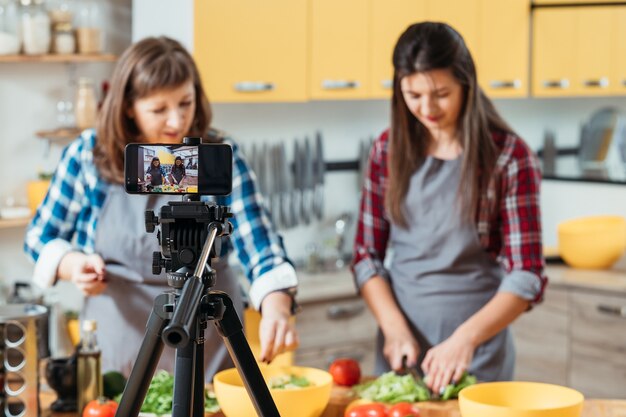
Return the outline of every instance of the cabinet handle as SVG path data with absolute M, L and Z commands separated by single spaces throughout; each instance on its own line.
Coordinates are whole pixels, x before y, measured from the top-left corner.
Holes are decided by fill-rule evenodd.
M 361 84 L 357 81 L 347 80 L 322 80 L 322 88 L 328 90 L 350 89 L 354 89 L 358 88 Z
M 598 87 L 605 88 L 609 86 L 609 81 L 607 77 L 603 77 L 599 79 L 594 79 L 584 80 L 582 84 L 586 87 Z
M 391 89 L 393 86 L 393 82 L 391 79 L 387 79 L 381 81 L 382 88 L 387 89 Z M 625 81 L 626 83 L 626 80 Z
M 327 364 L 326 368 L 328 369 L 333 362 L 338 359 L 343 358 L 350 358 L 355 360 L 361 364 L 365 357 L 365 354 L 362 352 L 357 352 L 352 351 L 348 352 L 338 352 L 327 357 Z
M 613 316 L 617 316 L 619 317 L 626 318 L 626 306 L 618 307 L 620 306 L 613 306 L 601 304 L 597 306 L 597 310 L 602 313 Z
M 517 79 L 511 81 L 499 80 L 493 80 L 489 81 L 489 86 L 494 89 L 513 88 L 517 89 L 521 88 L 521 81 Z
M 327 310 L 327 318 L 331 320 L 338 320 L 351 318 L 360 315 L 364 311 L 365 307 L 361 305 L 349 306 L 344 306 L 332 305 Z
M 244 81 L 235 83 L 234 87 L 236 91 L 241 92 L 250 92 L 269 91 L 274 90 L 275 86 L 273 83 L 267 82 L 258 82 Z
M 561 79 L 559 80 L 543 80 L 542 84 L 544 88 L 563 88 L 561 89 L 567 88 L 571 85 L 568 79 Z
M 622 85 L 626 87 L 626 79 L 623 79 L 622 81 Z

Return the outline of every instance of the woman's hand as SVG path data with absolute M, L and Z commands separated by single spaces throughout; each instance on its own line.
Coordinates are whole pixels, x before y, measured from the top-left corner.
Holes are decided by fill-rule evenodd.
M 401 371 L 404 366 L 413 367 L 417 364 L 417 359 L 420 353 L 420 346 L 413 336 L 409 328 L 403 322 L 402 326 L 397 324 L 388 329 L 383 328 L 384 340 L 383 353 L 391 368 L 396 371 Z M 406 356 L 406 363 L 402 360 Z
M 79 252 L 68 252 L 62 259 L 59 265 L 57 273 L 60 279 L 71 281 L 82 291 L 85 296 L 93 296 L 102 293 L 106 288 L 107 284 L 105 278 L 105 264 L 100 255 L 95 254 L 89 255 Z
M 261 346 L 260 360 L 269 364 L 277 354 L 296 349 L 299 343 L 295 325 L 290 321 L 292 300 L 291 296 L 283 292 L 272 292 L 263 299 L 262 306 L 262 318 L 260 323 L 259 334 Z
M 426 376 L 425 381 L 432 392 L 441 394 L 446 385 L 459 381 L 463 374 L 468 368 L 472 360 L 476 346 L 471 340 L 460 332 L 455 332 L 446 340 L 428 350 L 422 363 L 422 368 Z

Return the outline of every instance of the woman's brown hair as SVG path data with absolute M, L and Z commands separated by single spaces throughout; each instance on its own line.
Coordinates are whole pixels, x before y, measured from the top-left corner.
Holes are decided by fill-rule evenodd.
M 211 110 L 201 82 L 198 70 L 192 57 L 180 43 L 167 37 L 150 37 L 142 40 L 130 46 L 121 56 L 112 74 L 110 90 L 105 99 L 99 114 L 96 130 L 97 138 L 94 154 L 94 161 L 99 172 L 105 180 L 114 183 L 124 183 L 124 149 L 127 144 L 140 141 L 140 133 L 132 118 L 128 117 L 128 109 L 132 107 L 135 100 L 143 98 L 160 90 L 175 88 L 190 80 L 194 83 L 196 108 L 191 128 L 187 136 L 205 137 L 211 123 Z
M 481 194 L 491 180 L 498 153 L 492 137 L 492 131 L 513 132 L 499 115 L 490 101 L 478 86 L 475 65 L 470 53 L 461 35 L 447 24 L 432 22 L 422 22 L 411 26 L 400 36 L 393 53 L 394 72 L 389 153 L 389 183 L 385 199 L 386 207 L 392 218 L 397 224 L 406 227 L 407 223 L 403 208 L 411 177 L 428 156 L 429 138 L 428 131 L 410 111 L 406 104 L 401 91 L 401 79 L 412 74 L 438 69 L 449 69 L 463 88 L 463 103 L 457 126 L 462 151 L 461 181 L 459 189 L 463 218 L 467 220 L 474 219 Z

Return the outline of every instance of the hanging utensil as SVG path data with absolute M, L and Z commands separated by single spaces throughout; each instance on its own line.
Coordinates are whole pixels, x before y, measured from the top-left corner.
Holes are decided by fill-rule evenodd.
M 318 220 L 323 219 L 324 209 L 324 186 L 325 166 L 325 162 L 323 148 L 323 140 L 320 132 L 316 132 L 316 141 L 315 145 L 316 149 L 315 156 L 316 154 L 314 176 L 313 211 Z
M 303 180 L 301 204 L 301 216 L 305 224 L 309 224 L 311 219 L 313 194 L 313 160 L 311 156 L 311 145 L 308 137 L 305 137 L 304 143 L 304 147 L 301 153 L 302 157 L 303 173 Z
M 291 209 L 294 226 L 298 225 L 300 221 L 301 205 L 302 183 L 302 171 L 301 154 L 300 145 L 297 138 L 294 143 L 293 168 L 292 173 L 293 171 L 292 181 L 293 187 L 291 193 Z

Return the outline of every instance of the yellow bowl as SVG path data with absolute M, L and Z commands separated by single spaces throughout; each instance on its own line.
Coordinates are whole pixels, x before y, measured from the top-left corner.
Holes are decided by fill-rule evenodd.
M 483 383 L 464 388 L 459 394 L 459 404 L 462 417 L 579 417 L 582 412 L 584 397 L 580 392 L 569 388 L 556 385 L 532 382 L 510 381 L 512 382 L 501 382 Z
M 624 253 L 626 249 L 626 218 L 619 216 L 591 216 L 565 221 L 558 225 L 558 236 L 559 254 L 567 264 L 575 268 L 596 269 L 610 268 Z
M 309 387 L 294 389 L 269 389 L 281 417 L 318 417 L 322 414 L 328 403 L 332 386 L 332 377 L 328 372 L 314 368 L 291 366 L 259 366 L 266 381 L 273 377 L 281 375 L 293 375 L 307 378 L 313 385 Z M 222 411 L 226 417 L 253 417 L 257 415 L 236 368 L 231 368 L 218 373 L 214 376 L 213 384 L 217 400 Z

